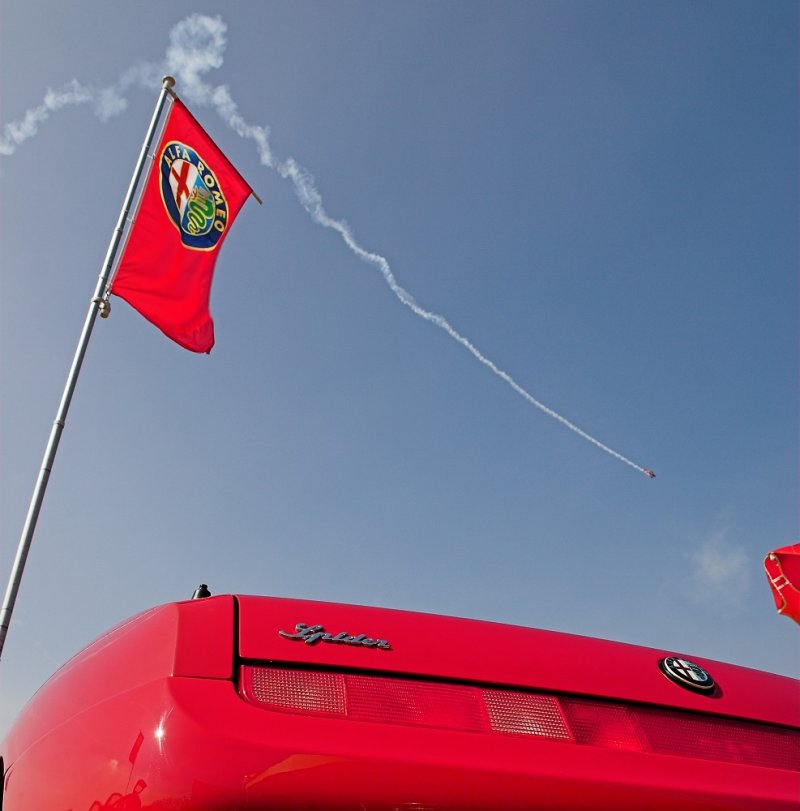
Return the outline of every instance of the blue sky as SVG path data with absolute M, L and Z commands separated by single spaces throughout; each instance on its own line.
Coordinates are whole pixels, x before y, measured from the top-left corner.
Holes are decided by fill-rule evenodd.
M 209 15 L 224 40 L 204 49 L 217 66 L 178 78 L 177 91 L 265 201 L 246 204 L 219 258 L 212 300 L 218 343 L 210 356 L 195 356 L 172 344 L 120 300 L 95 331 L 57 459 L 0 669 L 3 727 L 55 667 L 111 624 L 154 604 L 188 597 L 200 581 L 216 592 L 262 593 L 448 613 L 599 636 L 791 674 L 797 671 L 797 629 L 775 613 L 760 564 L 767 550 L 797 541 L 797 8 L 792 2 L 183 3 L 113 4 L 83 0 L 65 5 L 4 0 L 0 14 L 0 571 L 5 582 L 80 327 L 157 94 L 171 33 L 192 14 Z M 359 245 L 386 258 L 398 282 L 427 311 L 436 312 L 537 399 L 619 453 L 659 475 L 653 482 L 534 408 L 449 336 L 402 305 L 379 272 L 305 211 L 285 170 L 290 157 L 311 174 L 329 217 L 347 223 Z M 272 167 L 252 139 L 237 136 L 204 93 L 223 84 L 247 124 L 269 139 Z

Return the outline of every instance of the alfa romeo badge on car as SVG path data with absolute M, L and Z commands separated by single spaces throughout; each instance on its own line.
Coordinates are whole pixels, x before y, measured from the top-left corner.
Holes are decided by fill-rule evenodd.
M 710 674 L 697 664 L 686 659 L 674 656 L 669 656 L 659 661 L 659 666 L 664 674 L 673 682 L 687 689 L 706 694 L 711 693 L 715 688 L 715 683 Z

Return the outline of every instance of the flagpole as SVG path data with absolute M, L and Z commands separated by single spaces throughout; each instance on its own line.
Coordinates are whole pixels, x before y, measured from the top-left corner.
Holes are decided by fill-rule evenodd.
M 152 118 L 114 231 L 107 252 L 88 311 L 45 451 L 42 464 L 29 507 L 0 614 L 0 652 L 1 656 L 31 543 L 69 408 L 94 324 L 98 313 L 103 317 L 108 317 L 110 307 L 107 297 L 107 289 L 110 275 L 123 234 L 125 225 L 147 160 L 147 156 L 168 95 L 174 96 L 173 88 L 175 81 L 171 76 L 165 76 Z

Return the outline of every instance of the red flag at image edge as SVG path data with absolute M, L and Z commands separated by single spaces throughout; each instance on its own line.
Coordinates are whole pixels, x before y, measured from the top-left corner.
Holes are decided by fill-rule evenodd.
M 234 219 L 252 190 L 221 151 L 180 101 L 176 99 L 171 106 L 161 140 L 147 178 L 137 214 L 110 289 L 174 341 L 192 352 L 209 353 L 214 344 L 214 328 L 209 308 L 210 289 L 217 255 Z
M 765 571 L 772 591 L 778 613 L 789 617 L 800 625 L 800 544 L 795 544 L 777 549 L 767 555 L 764 562 Z

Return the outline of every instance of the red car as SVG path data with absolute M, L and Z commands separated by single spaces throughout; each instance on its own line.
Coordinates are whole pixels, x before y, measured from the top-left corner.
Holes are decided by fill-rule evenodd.
M 37 811 L 311 809 L 366 811 L 478 809 L 631 809 L 642 810 L 737 809 L 796 811 L 800 800 L 800 692 L 797 680 L 676 653 L 507 625 L 381 609 L 263 597 L 226 595 L 170 604 L 145 611 L 100 637 L 58 671 L 29 703 L 2 745 L 3 811 Z

